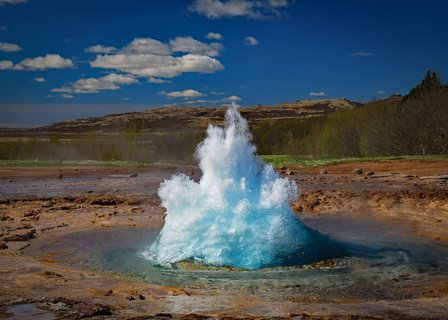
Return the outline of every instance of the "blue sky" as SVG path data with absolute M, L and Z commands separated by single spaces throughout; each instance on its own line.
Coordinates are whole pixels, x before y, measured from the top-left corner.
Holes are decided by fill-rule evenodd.
M 394 0 L 202 0 L 128 1 L 112 0 L 0 0 L 0 126 L 35 126 L 69 119 L 103 115 L 108 113 L 138 111 L 155 106 L 174 105 L 222 105 L 235 101 L 241 105 L 270 104 L 306 99 L 346 97 L 353 100 L 366 101 L 396 93 L 404 94 L 417 83 L 429 69 L 437 71 L 446 82 L 448 74 L 448 18 L 448 2 L 441 0 L 416 1 Z

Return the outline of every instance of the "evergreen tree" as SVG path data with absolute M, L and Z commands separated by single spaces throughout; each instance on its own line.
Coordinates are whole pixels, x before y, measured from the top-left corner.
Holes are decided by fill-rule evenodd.
M 425 76 L 423 80 L 417 86 L 410 90 L 407 96 L 405 96 L 402 102 L 406 102 L 408 100 L 420 99 L 421 98 L 427 96 L 432 93 L 440 92 L 444 88 L 437 73 L 433 71 L 427 71 Z

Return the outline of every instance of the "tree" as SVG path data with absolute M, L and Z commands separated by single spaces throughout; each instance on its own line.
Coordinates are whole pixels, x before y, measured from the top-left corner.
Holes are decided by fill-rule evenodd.
M 433 71 L 427 71 L 425 76 L 423 80 L 417 86 L 410 90 L 410 92 L 404 98 L 402 102 L 405 102 L 409 100 L 420 99 L 431 94 L 435 92 L 435 93 L 439 92 L 444 88 L 437 73 Z

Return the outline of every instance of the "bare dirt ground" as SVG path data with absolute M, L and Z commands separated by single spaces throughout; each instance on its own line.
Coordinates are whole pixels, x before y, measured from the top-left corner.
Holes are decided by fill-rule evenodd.
M 335 214 L 366 215 L 393 223 L 404 225 L 412 229 L 415 233 L 432 239 L 448 241 L 448 225 L 446 220 L 448 211 L 448 160 L 425 161 L 414 160 L 412 161 L 391 161 L 339 164 L 324 168 L 304 169 L 296 169 L 295 172 L 301 173 L 296 179 L 302 190 L 301 198 L 292 207 L 298 212 L 304 212 L 300 215 L 310 217 L 323 214 L 328 215 Z M 362 169 L 362 174 L 352 173 L 356 169 Z M 319 174 L 323 169 L 329 174 Z
M 65 253 L 63 248 L 51 251 L 51 245 L 57 246 L 62 236 L 82 231 L 122 228 L 162 228 L 164 211 L 156 194 L 160 182 L 177 172 L 183 172 L 197 179 L 200 174 L 196 168 L 121 168 L 77 167 L 31 167 L 27 168 L 0 168 L 0 318 L 69 319 L 87 318 L 104 319 L 167 319 L 171 318 L 194 319 L 218 318 L 259 319 L 263 318 L 292 319 L 448 319 L 448 278 L 443 276 L 431 278 L 412 288 L 420 293 L 416 296 L 394 300 L 321 299 L 313 297 L 273 301 L 263 299 L 249 292 L 243 297 L 226 294 L 225 290 L 205 292 L 188 291 L 180 287 L 164 286 L 130 279 L 113 274 L 62 263 L 57 258 Z M 292 168 L 283 172 L 300 185 L 301 196 L 292 206 L 298 216 L 311 226 L 318 225 L 325 231 L 324 217 L 331 217 L 330 221 L 357 219 L 368 219 L 387 224 L 391 230 L 401 228 L 414 235 L 442 245 L 448 245 L 448 183 L 444 176 L 448 174 L 448 160 L 432 161 L 400 161 L 346 164 L 313 169 Z M 50 247 L 43 255 L 36 248 Z M 362 168 L 363 174 L 352 173 L 355 168 Z

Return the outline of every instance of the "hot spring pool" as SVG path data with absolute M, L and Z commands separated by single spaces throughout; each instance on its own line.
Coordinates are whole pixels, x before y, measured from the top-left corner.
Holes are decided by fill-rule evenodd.
M 429 284 L 448 276 L 448 246 L 411 235 L 404 230 L 383 223 L 367 220 L 355 220 L 351 218 L 334 218 L 328 217 L 304 221 L 311 227 L 345 244 L 346 253 L 344 256 L 317 261 L 306 265 L 263 269 L 254 271 L 220 268 L 210 268 L 187 263 L 178 264 L 172 268 L 163 267 L 152 264 L 140 254 L 157 238 L 159 229 L 132 228 L 112 228 L 72 233 L 49 241 L 37 239 L 26 252 L 41 258 L 49 258 L 73 267 L 107 273 L 114 276 L 166 286 L 174 286 L 199 294 L 207 294 L 211 292 L 225 292 L 234 295 L 244 295 L 251 294 L 275 300 L 288 299 L 303 301 L 312 298 L 318 301 L 328 301 L 346 299 L 376 299 L 397 300 L 414 298 L 427 295 L 435 288 Z

